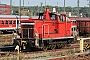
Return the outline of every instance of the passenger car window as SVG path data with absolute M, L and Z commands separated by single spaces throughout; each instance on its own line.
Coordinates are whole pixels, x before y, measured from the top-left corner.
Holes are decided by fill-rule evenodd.
M 2 25 L 4 25 L 4 21 L 2 19 Z
M 16 24 L 16 21 L 13 21 L 13 24 Z
M 8 21 L 6 19 L 6 24 L 8 24 Z
M 11 24 L 12 24 L 12 20 L 8 23 Z

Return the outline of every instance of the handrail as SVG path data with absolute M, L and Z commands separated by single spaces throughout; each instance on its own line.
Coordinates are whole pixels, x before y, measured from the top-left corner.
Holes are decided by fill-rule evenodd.
M 86 38 L 79 38 L 76 40 L 81 40 L 81 39 L 85 40 L 90 39 L 90 37 Z
M 45 27 L 44 26 L 46 25 L 46 26 L 48 26 L 48 36 L 49 36 L 49 25 L 48 24 L 44 24 L 42 25 L 42 38 L 43 38 L 43 35 L 45 35 L 45 33 L 44 32 L 45 31 Z M 44 29 L 44 31 L 43 30 Z M 44 27 L 44 28 L 43 27 Z M 43 34 L 44 33 L 44 34 Z

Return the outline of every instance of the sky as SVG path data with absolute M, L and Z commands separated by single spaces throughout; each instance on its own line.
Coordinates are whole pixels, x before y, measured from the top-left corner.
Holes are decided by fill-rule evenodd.
M 44 7 L 45 5 L 45 0 L 24 0 L 24 6 L 38 6 L 36 5 L 40 6 L 41 1 L 42 2 Z M 46 0 L 46 5 L 58 6 L 63 7 L 64 5 L 64 0 Z M 77 0 L 65 0 L 65 2 L 66 6 L 77 7 Z M 80 7 L 89 6 L 88 3 L 89 5 L 89 1 L 85 0 L 80 0 L 80 5 L 79 3 Z M 12 0 L 12 5 L 15 6 L 19 6 L 20 4 L 19 5 L 20 1 L 19 3 L 20 0 Z M 10 6 L 10 0 L 0 0 L 1 3 L 4 4 L 9 4 Z M 21 4 L 23 7 L 23 0 L 21 0 Z M 58 4 L 57 5 L 57 3 L 58 3 Z

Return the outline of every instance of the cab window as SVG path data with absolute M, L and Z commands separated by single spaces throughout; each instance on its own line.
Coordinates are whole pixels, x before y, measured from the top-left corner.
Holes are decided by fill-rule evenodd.
M 55 21 L 55 15 L 53 15 L 52 14 L 51 19 L 54 19 Z
M 60 22 L 64 22 L 65 21 L 65 17 L 63 16 L 59 16 Z
M 54 14 L 50 13 L 50 19 L 54 20 L 58 19 L 56 17 L 56 14 Z
M 40 13 L 39 15 L 39 19 L 43 19 L 44 17 L 44 13 Z

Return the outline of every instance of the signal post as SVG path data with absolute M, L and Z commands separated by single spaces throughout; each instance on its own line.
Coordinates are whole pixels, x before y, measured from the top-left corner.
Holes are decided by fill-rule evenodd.
M 76 40 L 80 40 L 80 51 L 83 52 L 84 50 L 84 40 L 90 39 L 90 38 L 80 38 Z

